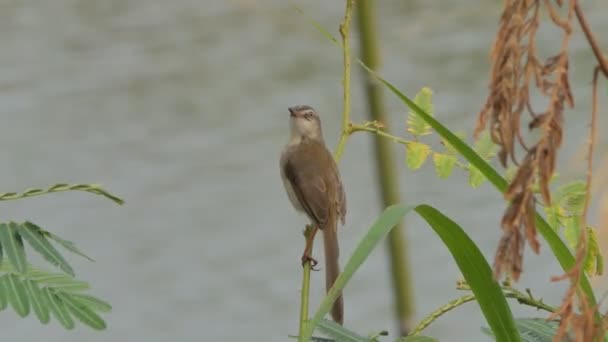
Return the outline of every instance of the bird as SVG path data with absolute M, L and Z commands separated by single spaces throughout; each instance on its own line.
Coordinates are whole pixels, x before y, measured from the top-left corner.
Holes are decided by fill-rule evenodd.
M 316 231 L 321 230 L 323 234 L 326 281 L 326 291 L 330 290 L 340 272 L 338 236 L 338 220 L 344 226 L 346 213 L 346 198 L 338 167 L 324 140 L 320 116 L 315 109 L 307 105 L 297 105 L 288 108 L 289 114 L 290 137 L 281 154 L 280 163 L 280 171 L 283 184 L 288 197 L 292 205 L 297 211 L 305 214 L 310 221 L 313 228 L 307 239 L 302 258 L 302 265 L 309 261 L 313 269 L 317 262 L 312 256 L 312 245 Z M 341 291 L 330 312 L 333 320 L 339 324 L 343 324 L 344 316 L 343 297 Z

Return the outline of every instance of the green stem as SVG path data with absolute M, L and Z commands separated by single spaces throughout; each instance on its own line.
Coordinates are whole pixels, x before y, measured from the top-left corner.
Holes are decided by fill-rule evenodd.
M 343 154 L 346 143 L 351 133 L 350 108 L 350 80 L 351 68 L 350 45 L 349 34 L 352 11 L 354 0 L 347 0 L 344 18 L 339 28 L 340 33 L 342 37 L 343 60 L 343 87 L 344 91 L 343 100 L 342 127 L 342 131 L 334 156 L 338 164 Z M 308 342 L 314 332 L 310 329 L 310 324 L 308 315 L 310 280 L 310 274 L 311 268 L 310 263 L 306 263 L 303 269 L 300 317 L 299 335 L 298 342 Z
M 411 320 L 414 313 L 414 300 L 409 262 L 407 255 L 407 242 L 403 233 L 403 224 L 398 224 L 389 234 L 387 239 L 389 259 L 397 320 L 401 335 L 407 335 L 411 327 Z M 396 171 L 392 147 L 389 141 L 380 138 L 379 136 L 387 137 L 391 135 L 376 128 L 375 132 L 377 136 L 374 140 L 378 180 L 382 198 L 382 203 L 384 207 L 400 202 L 398 175 Z M 357 1 L 357 14 L 361 51 L 361 60 L 375 70 L 379 70 L 381 63 L 380 48 L 379 48 L 374 1 L 368 0 Z M 371 79 L 369 75 L 365 75 L 367 81 L 365 85 L 369 114 L 373 120 L 388 125 L 381 84 Z M 393 136 L 393 140 L 405 144 L 405 140 Z M 351 126 L 351 130 L 357 129 L 366 130 L 367 127 Z
M 411 335 L 417 335 L 419 334 L 434 321 L 451 310 L 468 302 L 475 300 L 475 296 L 471 294 L 472 295 L 466 295 L 456 299 L 440 307 L 421 320 L 412 331 Z M 555 312 L 556 309 L 551 306 L 546 304 L 540 300 L 535 299 L 529 291 L 527 295 L 511 287 L 503 287 L 503 291 L 506 298 L 516 299 L 521 304 L 526 305 L 550 312 Z M 467 289 L 462 287 L 458 289 Z
M 304 335 L 308 321 L 309 292 L 310 284 L 310 274 L 311 268 L 310 261 L 304 265 L 303 270 L 303 274 L 301 296 L 300 321 L 298 339 L 299 342 L 305 342 Z
M 344 18 L 339 28 L 342 39 L 343 61 L 343 102 L 342 125 L 342 132 L 335 154 L 335 158 L 338 162 L 340 160 L 345 148 L 346 142 L 351 133 L 350 128 L 351 123 L 350 116 L 350 89 L 351 67 L 350 44 L 349 31 L 350 33 L 350 25 L 354 0 L 347 0 Z

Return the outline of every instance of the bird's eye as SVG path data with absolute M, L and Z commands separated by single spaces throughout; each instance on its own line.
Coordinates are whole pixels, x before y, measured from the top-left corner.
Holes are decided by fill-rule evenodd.
M 313 115 L 312 112 L 306 112 L 305 114 L 305 118 L 308 120 L 312 119 Z

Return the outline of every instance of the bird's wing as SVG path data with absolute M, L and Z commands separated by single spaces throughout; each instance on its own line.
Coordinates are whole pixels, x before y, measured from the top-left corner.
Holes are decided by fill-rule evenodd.
M 289 180 L 301 206 L 307 214 L 311 220 L 321 228 L 325 226 L 328 221 L 330 213 L 330 204 L 329 200 L 335 192 L 328 187 L 328 183 L 325 178 L 328 170 L 323 169 L 325 163 L 321 163 L 318 158 L 325 158 L 324 153 L 328 153 L 322 145 L 308 143 L 297 146 L 288 156 L 284 166 L 285 177 Z

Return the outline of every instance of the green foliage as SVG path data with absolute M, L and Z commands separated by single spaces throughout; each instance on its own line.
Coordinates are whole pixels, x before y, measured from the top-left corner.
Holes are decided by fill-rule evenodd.
M 400 338 L 397 342 L 437 342 L 438 340 L 434 338 L 425 336 L 421 336 L 415 335 L 417 336 L 408 336 Z
M 430 146 L 420 142 L 411 142 L 406 145 L 406 152 L 407 150 L 406 158 L 407 164 L 410 169 L 415 170 L 421 167 L 424 163 L 431 152 Z
M 467 161 L 478 169 L 496 188 L 499 192 L 503 193 L 507 190 L 508 182 L 478 154 L 451 131 L 430 115 L 425 112 L 409 98 L 393 85 L 381 77 L 362 62 L 358 61 L 361 66 L 366 70 L 413 111 L 414 111 L 432 127 L 437 133 L 463 156 Z M 537 213 L 535 217 L 537 230 L 547 242 L 553 253 L 559 262 L 564 271 L 568 272 L 575 262 L 575 258 L 561 239 L 542 217 Z M 597 302 L 588 278 L 583 274 L 580 279 L 581 289 L 592 307 L 596 305 Z
M 416 136 L 422 136 L 431 134 L 431 126 L 422 118 L 414 111 L 409 111 L 407 121 L 407 131 Z M 415 97 L 414 101 L 419 107 L 424 109 L 426 113 L 432 116 L 434 115 L 434 106 L 432 102 L 432 90 L 427 87 L 423 87 L 420 91 Z
M 87 283 L 75 279 L 68 275 L 60 273 L 52 273 L 33 268 L 29 264 L 25 273 L 20 272 L 11 265 L 4 263 L 0 268 L 3 274 L 0 278 L 0 310 L 6 309 L 9 302 L 16 314 L 22 317 L 28 316 L 32 310 L 41 323 L 46 324 L 50 321 L 50 313 L 67 329 L 75 328 L 74 319 L 97 330 L 105 329 L 106 325 L 104 321 L 96 312 L 107 312 L 112 308 L 109 304 L 95 297 L 81 293 L 90 287 Z
M 360 335 L 347 329 L 340 325 L 330 320 L 322 319 L 319 323 L 318 328 L 320 331 L 331 338 L 335 341 L 352 342 L 369 342 L 372 341 L 368 338 Z
M 526 318 L 524 319 L 516 319 L 515 322 L 522 341 L 523 342 L 552 342 L 558 328 L 559 323 L 556 321 L 548 321 L 542 318 Z M 491 336 L 493 336 L 492 332 L 488 329 L 484 327 L 482 331 Z
M 111 306 L 102 300 L 81 292 L 89 289 L 87 283 L 74 278 L 75 272 L 64 257 L 56 248 L 54 243 L 73 253 L 92 260 L 78 249 L 73 242 L 61 238 L 28 221 L 21 223 L 10 221 L 6 223 L 0 223 L 0 259 L 4 258 L 0 264 L 0 310 L 4 310 L 10 305 L 19 317 L 26 317 L 33 311 L 41 323 L 46 324 L 54 317 L 65 329 L 74 329 L 76 320 L 96 330 L 105 330 L 106 324 L 97 312 L 110 312 Z M 64 191 L 83 191 L 103 196 L 121 205 L 123 200 L 103 190 L 99 185 L 81 184 L 70 185 L 66 184 L 58 184 L 45 189 L 30 189 L 20 193 L 0 193 L 0 200 L 13 200 Z M 28 263 L 24 241 L 45 260 L 65 273 L 52 273 L 35 268 Z
M 498 341 L 518 341 L 512 314 L 500 287 L 493 277 L 490 267 L 482 254 L 475 244 L 459 226 L 440 212 L 427 205 L 412 206 L 394 205 L 387 208 L 374 223 L 352 254 L 334 285 L 324 298 L 312 319 L 308 322 L 303 335 L 305 339 L 311 336 L 321 320 L 329 311 L 338 294 L 345 286 L 378 243 L 408 212 L 415 210 L 431 227 L 439 236 L 450 251 L 462 273 L 469 284 L 486 319 L 496 335 L 500 337 Z M 345 333 L 336 330 L 334 334 Z
M 580 227 L 585 197 L 586 185 L 583 181 L 577 180 L 561 186 L 554 191 L 553 200 L 550 206 L 545 206 L 544 209 L 547 221 L 557 233 L 562 226 L 564 238 L 569 247 L 572 251 L 576 250 L 581 231 Z M 584 266 L 585 272 L 589 275 L 599 275 L 603 273 L 603 257 L 597 243 L 597 237 L 593 228 L 587 226 L 587 236 L 589 242 Z
M 433 154 L 433 160 L 438 177 L 444 179 L 449 177 L 457 161 L 457 157 L 453 155 L 437 153 Z

